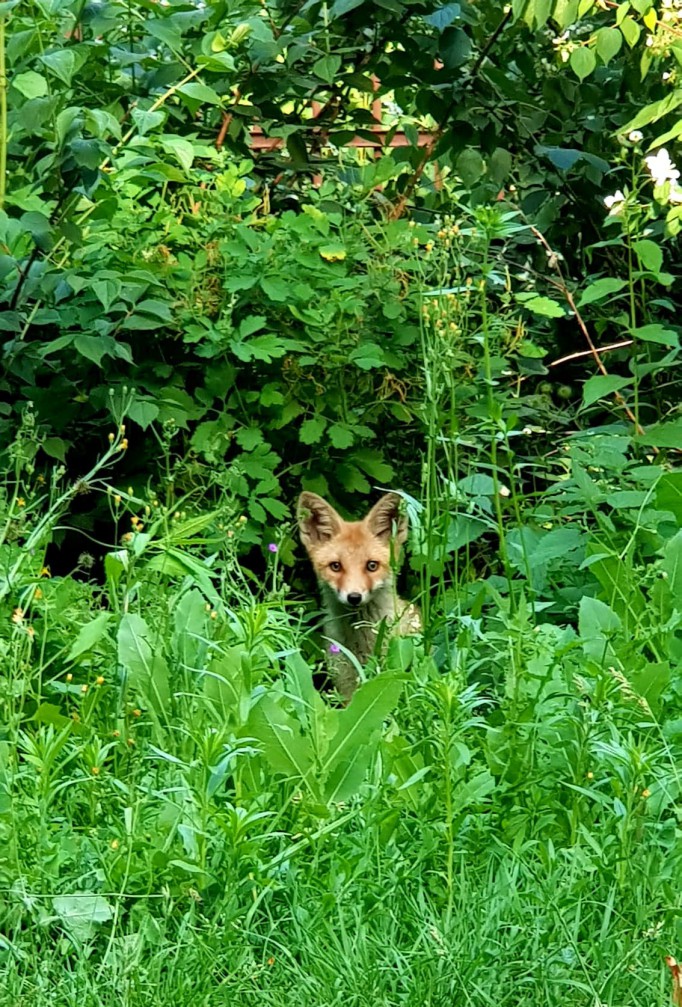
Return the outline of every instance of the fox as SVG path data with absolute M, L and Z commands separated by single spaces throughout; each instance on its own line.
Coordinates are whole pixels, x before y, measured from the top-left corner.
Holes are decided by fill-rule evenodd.
M 362 520 L 345 521 L 323 497 L 304 491 L 299 498 L 297 511 L 300 536 L 320 585 L 325 614 L 324 633 L 332 642 L 330 652 L 335 655 L 331 662 L 332 675 L 337 692 L 348 703 L 359 684 L 355 667 L 338 645 L 352 653 L 362 665 L 374 652 L 379 630 L 384 623 L 389 635 L 411 635 L 421 631 L 421 614 L 417 606 L 398 597 L 395 592 L 393 574 L 408 533 L 408 519 L 400 510 L 400 496 L 395 493 L 385 493 Z

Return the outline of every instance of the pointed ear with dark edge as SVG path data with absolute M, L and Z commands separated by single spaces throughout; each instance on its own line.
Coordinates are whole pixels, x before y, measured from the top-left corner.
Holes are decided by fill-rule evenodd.
M 338 514 L 330 504 L 318 495 L 310 492 L 304 492 L 299 496 L 297 511 L 300 534 L 303 544 L 308 549 L 332 538 L 340 531 L 342 520 Z
M 372 533 L 378 537 L 388 540 L 392 538 L 399 546 L 406 542 L 408 531 L 408 523 L 407 516 L 400 511 L 401 497 L 393 493 L 388 493 L 381 498 L 370 511 L 365 520 Z

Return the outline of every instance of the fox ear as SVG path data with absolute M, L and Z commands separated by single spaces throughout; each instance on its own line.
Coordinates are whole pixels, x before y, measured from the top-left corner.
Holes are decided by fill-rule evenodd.
M 340 531 L 342 520 L 332 506 L 318 495 L 310 492 L 304 492 L 299 497 L 297 510 L 299 528 L 302 542 L 306 548 L 317 545 L 332 538 Z
M 388 493 L 381 498 L 370 511 L 365 520 L 372 533 L 378 537 L 388 540 L 393 537 L 395 542 L 400 546 L 406 541 L 408 532 L 408 523 L 407 516 L 400 509 L 401 499 L 399 495 L 394 493 Z

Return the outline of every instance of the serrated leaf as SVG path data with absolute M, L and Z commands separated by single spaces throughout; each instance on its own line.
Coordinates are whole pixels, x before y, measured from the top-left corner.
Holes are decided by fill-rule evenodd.
M 327 420 L 321 416 L 316 416 L 304 421 L 301 426 L 299 433 L 299 438 L 302 443 L 310 445 L 319 442 L 327 426 Z
M 348 427 L 340 424 L 333 424 L 328 431 L 328 435 L 333 447 L 343 450 L 352 446 L 355 440 L 352 430 Z
M 335 242 L 320 246 L 318 250 L 321 257 L 327 261 L 335 262 L 345 260 L 347 256 L 347 252 L 343 245 L 339 242 Z

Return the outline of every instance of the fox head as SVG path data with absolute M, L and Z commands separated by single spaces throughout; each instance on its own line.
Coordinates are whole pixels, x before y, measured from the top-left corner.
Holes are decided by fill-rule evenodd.
M 316 494 L 304 491 L 298 501 L 298 516 L 301 539 L 308 553 L 319 580 L 345 605 L 356 608 L 367 603 L 375 592 L 392 582 L 392 565 L 398 557 L 400 546 L 406 541 L 408 526 L 407 519 L 400 511 L 400 496 L 392 493 L 384 495 L 361 521 L 345 521 L 328 502 Z

